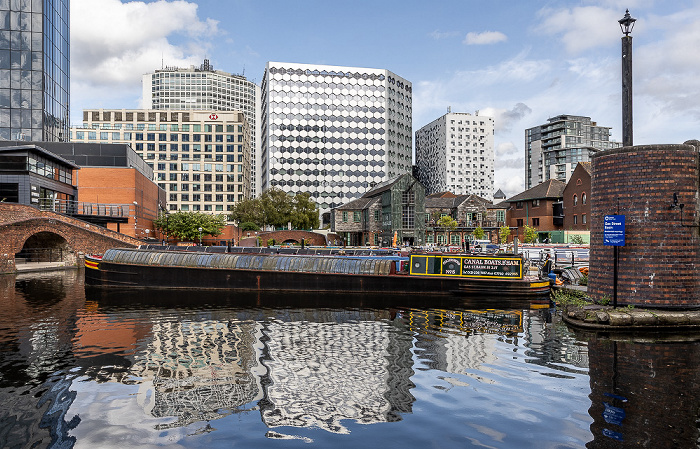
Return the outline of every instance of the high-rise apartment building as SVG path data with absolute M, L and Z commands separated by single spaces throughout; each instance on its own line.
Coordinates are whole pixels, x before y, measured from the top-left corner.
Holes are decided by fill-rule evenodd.
M 250 198 L 250 126 L 243 113 L 232 111 L 181 111 L 132 110 L 120 109 L 114 110 L 92 109 L 83 111 L 83 125 L 71 128 L 71 140 L 76 142 L 109 143 L 128 143 L 153 169 L 157 184 L 167 192 L 167 208 L 172 211 L 198 211 L 224 214 L 235 202 Z
M 525 170 L 526 190 L 550 179 L 556 179 L 567 183 L 578 162 L 588 162 L 593 153 L 603 150 L 621 147 L 621 143 L 610 140 L 610 127 L 598 126 L 590 117 L 569 115 L 561 115 L 548 119 L 548 123 L 525 130 Z
M 380 69 L 272 62 L 268 62 L 262 84 L 261 154 L 260 159 L 262 189 L 277 187 L 291 194 L 309 192 L 319 207 L 324 224 L 330 221 L 330 209 L 359 197 L 371 186 L 402 174 L 412 172 L 412 84 L 388 70 Z
M 38 141 L 67 141 L 69 129 L 69 9 L 69 0 L 41 1 L 36 0 L 12 1 L 0 1 L 0 139 Z
M 473 194 L 492 201 L 494 192 L 494 118 L 477 114 L 449 112 L 415 132 L 416 165 L 418 170 L 418 178 L 425 187 L 427 194 L 449 191 L 457 195 Z
M 244 113 L 251 129 L 251 194 L 256 197 L 258 180 L 257 167 L 257 154 L 259 154 L 259 143 L 257 127 L 260 122 L 260 87 L 243 76 L 216 70 L 206 58 L 200 67 L 191 66 L 187 68 L 169 67 L 143 75 L 142 81 L 144 108 L 156 110 L 193 110 L 216 111 L 239 111 Z

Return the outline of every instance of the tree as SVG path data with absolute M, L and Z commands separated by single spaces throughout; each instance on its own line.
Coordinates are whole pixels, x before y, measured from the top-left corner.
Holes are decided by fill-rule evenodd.
M 524 225 L 524 242 L 527 243 L 532 243 L 537 239 L 538 233 L 537 229 L 528 225 Z
M 504 244 L 508 242 L 508 237 L 510 236 L 511 232 L 509 226 L 503 226 L 499 228 L 499 234 L 500 242 Z
M 257 199 L 249 199 L 236 202 L 230 212 L 229 217 L 230 221 L 236 221 L 240 223 L 248 222 L 257 225 L 258 231 L 264 224 L 264 213 L 261 202 Z
M 485 231 L 479 226 L 478 228 L 477 226 L 473 232 L 473 235 L 475 239 L 480 240 L 484 238 L 485 236 Z
M 284 227 L 292 220 L 292 198 L 279 188 L 271 188 L 262 193 L 258 199 L 262 205 L 263 215 L 263 225 L 271 225 L 275 227 Z
M 292 214 L 291 221 L 294 229 L 311 229 L 318 228 L 319 224 L 319 216 L 318 209 L 309 192 L 302 192 L 304 193 L 299 193 L 293 198 L 292 205 Z
M 448 215 L 444 215 L 436 223 L 437 227 L 447 229 L 447 244 L 451 243 L 450 242 L 450 232 L 456 229 L 458 225 L 458 222 Z
M 200 237 L 199 227 L 202 228 L 201 236 L 205 235 L 216 236 L 221 234 L 226 224 L 226 219 L 225 215 L 214 215 L 197 212 L 188 212 L 178 211 L 178 212 L 167 214 L 163 214 L 154 221 L 154 227 L 162 233 L 175 237 L 181 240 L 194 241 Z
M 260 231 L 260 227 L 255 223 L 253 222 L 247 221 L 239 224 L 238 228 L 243 232 L 248 231 Z

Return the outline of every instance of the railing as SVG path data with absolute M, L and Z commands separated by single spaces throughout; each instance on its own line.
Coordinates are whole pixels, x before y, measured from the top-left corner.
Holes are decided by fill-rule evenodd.
M 62 248 L 23 248 L 20 252 L 15 254 L 15 263 L 18 264 L 34 262 L 59 262 L 63 261 L 64 252 Z
M 80 215 L 114 217 L 126 217 L 130 216 L 130 205 L 126 204 L 109 204 L 82 202 L 69 200 L 47 199 L 39 199 L 39 210 L 51 211 L 73 216 Z
M 458 224 L 456 230 L 461 230 L 467 228 L 474 228 L 478 227 L 487 228 L 499 228 L 506 225 L 506 223 L 501 221 L 481 220 L 476 220 L 466 221 L 462 220 L 457 222 Z M 434 221 L 431 221 L 426 224 L 429 228 L 439 229 L 437 230 L 442 230 L 445 229 L 436 225 L 438 224 Z

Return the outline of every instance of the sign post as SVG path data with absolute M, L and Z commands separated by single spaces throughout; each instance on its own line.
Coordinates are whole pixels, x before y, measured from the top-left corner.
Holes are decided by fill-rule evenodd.
M 618 248 L 621 246 L 625 246 L 625 215 L 606 215 L 604 218 L 604 230 L 603 234 L 604 242 L 604 246 L 613 246 L 614 252 L 613 286 L 613 307 L 617 308 L 617 288 L 618 266 Z

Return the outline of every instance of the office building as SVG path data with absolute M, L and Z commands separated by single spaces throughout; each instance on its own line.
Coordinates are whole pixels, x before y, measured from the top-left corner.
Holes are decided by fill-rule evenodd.
M 167 209 L 171 211 L 199 211 L 213 213 L 225 213 L 235 202 L 250 198 L 250 139 L 251 131 L 244 113 L 231 111 L 194 111 L 116 110 L 92 109 L 83 111 L 83 125 L 71 128 L 71 138 L 73 142 L 104 143 L 129 143 L 136 152 L 153 170 L 158 186 L 167 191 Z
M 549 119 L 548 123 L 527 129 L 525 133 L 525 170 L 526 190 L 551 179 L 567 182 L 579 162 L 588 162 L 593 153 L 603 150 L 621 147 L 621 143 L 610 140 L 610 127 L 598 126 L 590 117 L 567 115 L 560 115 Z
M 242 75 L 232 74 L 215 69 L 207 58 L 200 67 L 191 66 L 187 68 L 168 67 L 143 75 L 142 81 L 144 109 L 165 110 L 239 111 L 244 114 L 250 126 L 251 190 L 251 195 L 256 197 L 258 180 L 257 169 L 257 155 L 259 151 L 257 133 L 257 127 L 260 122 L 260 107 L 260 87 Z
M 323 223 L 330 223 L 330 210 L 362 195 L 369 187 L 412 171 L 412 84 L 388 70 L 380 69 L 272 62 L 268 62 L 262 84 L 261 156 L 260 160 L 262 189 L 277 187 L 293 195 L 302 192 L 309 192 L 321 211 Z
M 5 1 L 0 2 L 0 139 L 32 141 L 67 141 L 69 128 L 69 0 L 41 1 Z
M 486 116 L 480 116 L 478 111 L 474 115 L 467 113 L 448 113 L 416 131 L 415 140 L 416 163 L 419 179 L 425 186 L 427 195 L 448 191 L 457 195 L 467 195 L 472 194 L 491 201 L 494 193 L 494 119 Z

